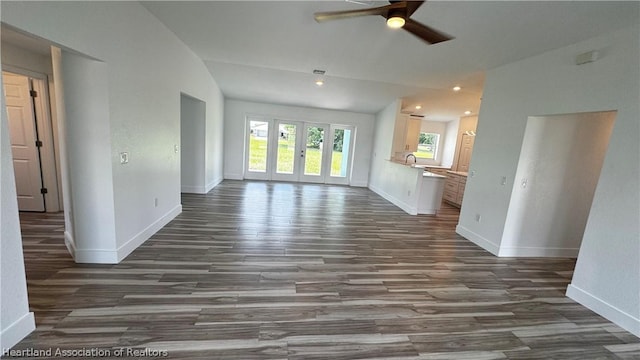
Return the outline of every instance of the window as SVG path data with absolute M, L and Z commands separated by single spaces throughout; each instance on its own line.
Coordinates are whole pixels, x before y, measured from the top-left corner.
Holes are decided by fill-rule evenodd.
M 418 143 L 418 147 L 417 151 L 413 153 L 417 158 L 428 159 L 436 159 L 439 140 L 440 134 L 434 133 L 427 133 L 421 132 L 419 136 Z

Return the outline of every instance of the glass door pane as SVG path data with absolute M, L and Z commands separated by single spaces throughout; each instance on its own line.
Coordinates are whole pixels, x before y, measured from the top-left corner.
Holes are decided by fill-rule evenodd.
M 278 142 L 276 164 L 276 174 L 293 174 L 295 169 L 296 151 L 297 150 L 296 145 L 297 125 L 289 123 L 278 123 Z
M 331 169 L 330 176 L 335 177 L 346 177 L 347 175 L 349 159 L 351 139 L 351 129 L 336 128 L 334 131 L 331 160 Z
M 320 126 L 312 125 L 306 126 L 305 149 L 305 155 L 304 176 L 321 176 L 322 172 L 323 158 L 323 145 L 325 128 Z
M 249 120 L 249 131 L 247 165 L 247 176 L 252 177 L 249 173 L 258 173 L 266 175 L 268 162 L 269 122 L 264 120 Z

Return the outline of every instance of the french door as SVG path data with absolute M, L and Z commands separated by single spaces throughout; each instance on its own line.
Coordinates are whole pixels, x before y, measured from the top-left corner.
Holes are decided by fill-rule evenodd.
M 349 126 L 334 125 L 252 117 L 248 117 L 247 122 L 247 137 L 245 175 L 245 179 L 255 179 L 318 183 L 348 184 L 350 171 L 354 128 Z

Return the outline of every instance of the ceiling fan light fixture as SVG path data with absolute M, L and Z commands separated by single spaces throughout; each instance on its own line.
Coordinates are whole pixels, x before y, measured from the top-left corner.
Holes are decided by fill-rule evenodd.
M 402 28 L 405 24 L 405 19 L 400 16 L 392 16 L 387 19 L 387 26 L 390 28 L 395 29 Z
M 324 85 L 324 81 L 321 79 L 319 79 L 315 81 L 316 86 L 320 87 Z

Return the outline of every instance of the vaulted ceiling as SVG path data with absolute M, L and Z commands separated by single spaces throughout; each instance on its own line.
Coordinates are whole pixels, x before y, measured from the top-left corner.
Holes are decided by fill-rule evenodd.
M 637 16 L 637 6 L 633 2 L 485 1 L 428 1 L 411 17 L 455 37 L 452 41 L 428 45 L 406 31 L 388 29 L 380 16 L 371 16 L 320 23 L 314 21 L 313 12 L 364 8 L 368 6 L 345 1 L 161 1 L 143 2 L 144 6 L 190 47 L 206 64 L 227 97 L 255 101 L 372 113 L 376 112 L 397 98 L 403 98 L 404 107 L 435 120 L 449 120 L 459 118 L 465 110 L 479 111 L 485 70 L 567 45 L 630 25 Z M 321 87 L 314 85 L 313 69 L 326 70 L 325 85 Z M 450 90 L 455 84 L 463 88 L 457 94 Z M 387 5 L 387 2 L 374 1 L 373 6 Z M 414 111 L 417 104 L 423 105 L 421 111 Z
M 313 18 L 314 12 L 363 9 L 369 6 L 345 1 L 142 1 L 143 5 L 173 32 L 203 60 L 227 98 L 368 113 L 375 113 L 399 97 L 403 99 L 403 108 L 433 120 L 446 121 L 459 118 L 467 110 L 478 113 L 486 70 L 632 25 L 638 16 L 638 4 L 634 1 L 619 2 L 603 1 L 444 1 L 430 0 L 413 13 L 412 19 L 426 24 L 454 37 L 451 41 L 429 45 L 406 31 L 389 29 L 381 16 L 371 16 L 318 23 Z M 326 70 L 323 87 L 315 86 L 314 69 Z M 381 6 L 389 2 L 372 1 L 370 6 Z M 3 32 L 3 41 L 12 42 L 7 32 Z M 456 93 L 450 89 L 458 84 L 463 89 Z M 421 105 L 422 109 L 416 110 L 414 105 Z

